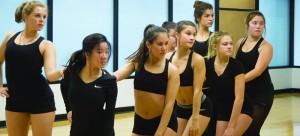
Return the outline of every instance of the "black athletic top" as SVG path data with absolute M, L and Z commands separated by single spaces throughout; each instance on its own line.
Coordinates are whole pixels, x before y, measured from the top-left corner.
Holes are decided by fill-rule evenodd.
M 191 51 L 189 55 L 188 61 L 185 69 L 180 75 L 180 86 L 193 86 L 194 73 L 192 72 L 194 72 L 192 66 L 191 67 L 192 59 L 193 52 Z M 175 54 L 176 51 L 174 51 L 169 60 L 171 63 L 172 61 L 172 59 Z
M 222 106 L 218 106 L 219 111 L 231 111 L 235 98 L 235 77 L 240 74 L 244 74 L 244 69 L 241 63 L 237 60 L 233 58 L 230 58 L 227 66 L 222 74 L 218 76 L 214 68 L 215 57 L 208 59 L 206 65 L 206 83 L 207 85 L 210 89 L 211 90 L 215 92 L 215 96 L 217 101 L 216 105 L 220 105 Z
M 165 63 L 165 67 L 163 72 L 161 73 L 152 73 L 148 71 L 144 68 L 144 64 L 143 67 L 142 65 L 140 71 L 135 74 L 134 81 L 134 89 L 157 94 L 165 95 L 167 90 L 168 76 L 168 68 L 169 62 L 166 58 Z
M 42 74 L 42 68 L 44 64 L 43 57 L 40 52 L 39 47 L 40 43 L 45 39 L 43 37 L 39 37 L 38 40 L 31 44 L 25 45 L 19 45 L 14 42 L 16 37 L 21 33 L 19 32 L 12 36 L 7 43 L 5 54 L 5 70 L 6 74 L 7 84 L 9 91 L 10 96 L 7 100 L 15 99 L 13 100 L 18 100 L 30 103 L 40 102 L 46 98 L 53 96 L 53 92 L 49 86 L 47 81 Z
M 205 56 L 206 56 L 208 52 L 208 48 L 209 42 L 208 44 L 209 39 L 209 38 L 205 41 L 197 41 L 196 39 L 192 48 L 193 51 L 199 54 L 204 57 Z M 213 32 L 210 32 L 210 36 L 211 34 Z
M 94 136 L 114 136 L 114 119 L 115 109 L 117 94 L 117 90 L 116 77 L 109 74 L 106 70 L 102 69 L 102 76 L 90 83 L 86 83 L 82 80 L 78 74 L 65 75 L 62 81 L 61 85 L 61 89 L 67 111 L 72 111 L 72 121 L 70 135 L 73 136 L 85 136 L 89 135 Z
M 243 40 L 238 50 L 236 57 L 236 59 L 240 61 L 243 65 L 246 73 L 254 69 L 258 59 L 259 55 L 258 49 L 264 39 L 265 38 L 261 38 L 252 50 L 248 52 L 244 52 L 243 53 L 242 48 L 245 43 L 247 39 Z M 260 76 L 246 83 L 246 88 L 253 88 L 267 86 L 272 83 L 268 69 L 270 68 L 268 67 L 267 67 Z M 251 92 L 256 91 L 256 89 L 252 89 Z M 264 91 L 263 89 L 262 91 Z

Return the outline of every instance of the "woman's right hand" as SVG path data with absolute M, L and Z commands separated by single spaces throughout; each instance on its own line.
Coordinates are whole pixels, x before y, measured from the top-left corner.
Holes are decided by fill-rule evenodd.
M 7 87 L 1 87 L 0 90 L 0 96 L 4 97 L 9 98 L 8 89 Z
M 70 123 L 72 123 L 72 111 L 69 111 L 67 114 L 67 118 Z

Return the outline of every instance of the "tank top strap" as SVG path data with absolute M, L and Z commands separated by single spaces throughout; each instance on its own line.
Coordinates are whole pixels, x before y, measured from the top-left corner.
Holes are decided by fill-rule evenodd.
M 33 43 L 37 46 L 41 45 L 40 44 L 44 39 L 44 37 L 40 36 L 37 41 L 36 41 Z
M 264 39 L 262 36 L 258 42 L 257 42 L 256 46 L 258 46 L 258 48 L 259 48 Z
M 164 73 L 168 75 L 168 70 L 169 62 L 166 58 L 165 65 Z
M 174 51 L 169 59 L 170 62 L 172 62 L 172 59 L 176 52 L 177 51 Z
M 240 50 L 242 48 L 245 43 L 247 39 L 248 38 L 244 38 L 241 43 L 240 46 Z

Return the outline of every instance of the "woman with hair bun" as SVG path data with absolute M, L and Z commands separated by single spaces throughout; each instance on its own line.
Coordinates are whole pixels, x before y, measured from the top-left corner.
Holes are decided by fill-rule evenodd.
M 55 81 L 61 77 L 63 73 L 63 70 L 56 70 L 56 58 L 55 49 L 53 43 L 45 39 L 38 34 L 38 31 L 41 31 L 46 23 L 47 11 L 47 7 L 39 1 L 31 1 L 29 2 L 25 2 L 16 9 L 15 20 L 18 23 L 25 22 L 25 29 L 16 33 L 9 33 L 5 38 L 1 45 L 0 50 L 0 95 L 6 98 L 6 106 L 5 110 L 6 118 L 6 124 L 9 136 L 19 136 L 28 135 L 29 126 L 31 125 L 33 135 L 46 136 L 52 136 L 52 130 L 55 114 L 56 107 L 55 106 L 54 95 L 47 81 Z M 7 82 L 7 87 L 3 87 L 2 78 L 2 66 L 5 60 L 6 65 L 5 69 Z M 44 68 L 46 79 L 42 74 L 42 66 Z
M 193 46 L 193 51 L 201 55 L 201 56 L 205 56 L 207 55 L 208 47 L 208 43 L 209 37 L 211 33 L 209 30 L 209 28 L 213 25 L 214 17 L 213 8 L 211 4 L 201 1 L 196 0 L 194 4 L 194 14 L 195 22 L 198 26 L 198 28 L 197 33 L 195 38 L 195 42 Z

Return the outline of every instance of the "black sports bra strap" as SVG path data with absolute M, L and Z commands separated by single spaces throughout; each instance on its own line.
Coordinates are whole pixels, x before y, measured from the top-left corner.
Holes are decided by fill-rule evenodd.
M 172 59 L 175 54 L 176 51 L 174 51 L 169 59 L 170 62 L 172 62 Z
M 187 65 L 190 64 L 191 64 L 193 52 L 192 50 L 189 55 L 189 56 L 188 60 Z

